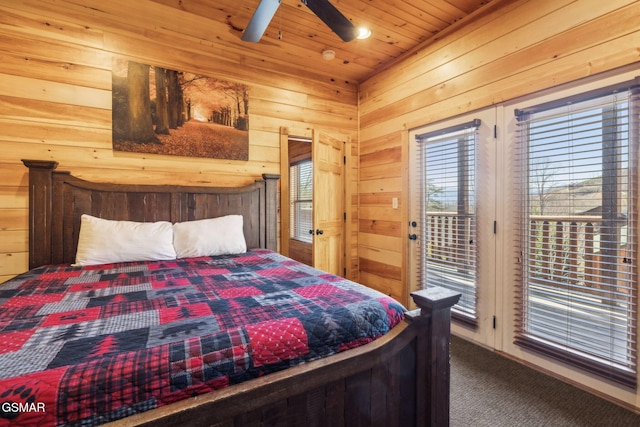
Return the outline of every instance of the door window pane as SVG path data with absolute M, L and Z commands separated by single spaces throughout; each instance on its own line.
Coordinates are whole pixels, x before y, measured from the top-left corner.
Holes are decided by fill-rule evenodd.
M 445 287 L 462 293 L 462 297 L 453 309 L 454 318 L 476 325 L 476 284 L 477 274 L 476 231 L 476 191 L 475 168 L 476 138 L 479 119 L 469 123 L 417 136 L 420 160 L 422 193 L 421 256 L 422 274 L 421 281 L 423 287 L 438 286 Z

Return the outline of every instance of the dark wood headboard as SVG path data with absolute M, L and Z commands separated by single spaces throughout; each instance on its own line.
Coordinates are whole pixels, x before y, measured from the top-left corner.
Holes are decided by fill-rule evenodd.
M 107 219 L 151 222 L 156 221 L 180 222 L 210 218 L 233 214 L 244 215 L 244 233 L 248 248 L 264 248 L 277 250 L 277 181 L 280 176 L 273 174 L 263 174 L 263 179 L 242 187 L 217 187 L 115 184 L 90 182 L 73 176 L 68 172 L 55 171 L 58 163 L 54 161 L 22 160 L 29 169 L 29 269 L 47 264 L 74 263 L 80 227 L 80 218 L 83 213 Z

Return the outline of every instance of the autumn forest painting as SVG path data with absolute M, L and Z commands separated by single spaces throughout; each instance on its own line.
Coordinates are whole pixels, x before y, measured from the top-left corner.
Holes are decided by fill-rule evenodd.
M 118 151 L 238 160 L 248 160 L 248 144 L 249 110 L 248 89 L 245 85 L 186 72 L 172 70 L 129 61 L 115 60 L 113 66 L 113 114 L 113 149 Z

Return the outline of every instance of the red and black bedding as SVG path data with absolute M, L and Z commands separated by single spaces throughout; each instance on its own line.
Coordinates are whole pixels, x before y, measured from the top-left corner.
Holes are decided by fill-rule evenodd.
M 402 320 L 405 309 L 393 299 L 368 288 L 299 263 L 270 250 L 257 249 L 238 254 L 78 266 L 66 264 L 38 267 L 0 285 L 0 425 L 96 425 L 162 406 L 365 344 L 383 335 Z

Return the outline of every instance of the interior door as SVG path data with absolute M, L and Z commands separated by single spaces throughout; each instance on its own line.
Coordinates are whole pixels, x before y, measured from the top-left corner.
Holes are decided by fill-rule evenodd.
M 339 276 L 344 276 L 344 240 L 345 216 L 344 155 L 344 140 L 340 138 L 321 131 L 314 131 L 313 136 L 312 154 L 313 170 L 313 266 Z

